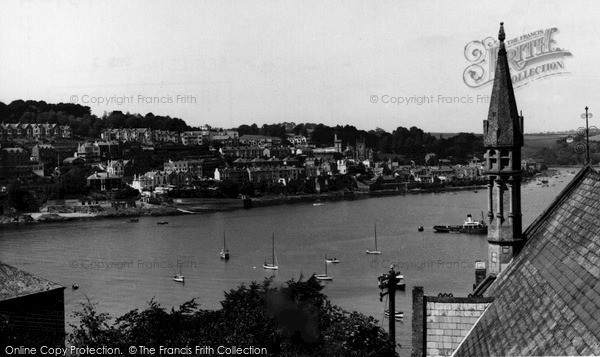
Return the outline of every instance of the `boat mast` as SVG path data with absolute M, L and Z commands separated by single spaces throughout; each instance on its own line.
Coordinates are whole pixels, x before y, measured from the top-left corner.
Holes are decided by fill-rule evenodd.
M 376 226 L 376 222 L 374 222 L 374 232 L 375 238 L 374 236 L 375 240 L 375 251 L 377 251 L 377 239 Z
M 223 249 L 226 250 L 226 243 L 225 232 L 223 232 Z
M 275 266 L 275 258 L 274 241 L 274 232 L 272 235 L 272 265 Z

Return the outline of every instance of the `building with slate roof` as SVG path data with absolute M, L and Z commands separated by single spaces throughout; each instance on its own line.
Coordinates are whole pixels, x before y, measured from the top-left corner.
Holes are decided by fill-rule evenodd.
M 456 350 L 455 356 L 515 355 L 530 356 L 553 355 L 600 355 L 600 174 L 589 166 L 581 170 L 544 213 L 537 218 L 522 234 L 527 242 L 522 251 L 482 294 L 487 297 L 492 297 L 493 301 Z
M 488 176 L 488 269 L 485 273 L 476 272 L 476 286 L 468 298 L 443 297 L 441 301 L 423 294 L 422 288 L 413 290 L 413 355 L 500 356 L 600 355 L 600 174 L 590 166 L 584 167 L 550 205 L 525 231 L 521 230 L 520 176 L 521 172 L 520 148 L 522 144 L 523 120 L 517 111 L 504 44 L 504 28 L 500 26 L 498 58 L 488 117 L 484 122 L 484 144 L 487 151 L 485 172 Z M 465 337 L 458 341 L 457 334 Z
M 65 337 L 64 292 L 64 287 L 9 265 L 0 262 L 0 347 L 3 352 L 6 345 L 19 346 L 59 346 L 64 347 Z

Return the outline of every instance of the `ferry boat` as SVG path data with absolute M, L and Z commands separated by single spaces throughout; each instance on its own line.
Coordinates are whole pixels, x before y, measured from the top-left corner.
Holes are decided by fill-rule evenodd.
M 433 227 L 434 231 L 440 233 L 457 233 L 480 234 L 487 234 L 487 226 L 483 219 L 480 221 L 473 220 L 471 214 L 467 214 L 467 220 L 461 225 L 437 225 Z

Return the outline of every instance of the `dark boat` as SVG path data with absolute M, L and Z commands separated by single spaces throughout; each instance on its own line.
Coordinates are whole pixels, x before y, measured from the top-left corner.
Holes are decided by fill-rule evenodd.
M 473 220 L 471 214 L 467 214 L 467 220 L 461 225 L 438 225 L 433 227 L 434 231 L 438 233 L 456 233 L 479 234 L 487 234 L 487 226 L 482 218 L 481 222 Z
M 168 221 L 164 221 L 160 222 L 157 222 L 157 225 L 163 225 L 168 224 Z
M 418 229 L 419 232 L 423 232 L 424 230 L 423 226 L 419 226 Z
M 437 225 L 433 227 L 433 228 L 436 233 L 448 233 L 453 232 L 458 233 L 461 227 L 462 226 L 456 225 Z

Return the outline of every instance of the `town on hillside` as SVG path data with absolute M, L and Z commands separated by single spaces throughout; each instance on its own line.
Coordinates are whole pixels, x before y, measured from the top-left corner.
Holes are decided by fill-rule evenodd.
M 68 124 L 27 122 L 20 120 L 45 117 L 25 112 L 17 123 L 0 123 L 0 172 L 2 211 L 8 217 L 24 212 L 71 213 L 98 213 L 110 208 L 113 214 L 122 208 L 163 206 L 179 202 L 186 198 L 225 199 L 301 195 L 325 195 L 329 193 L 380 192 L 403 193 L 425 189 L 431 190 L 486 184 L 482 166 L 483 159 L 476 150 L 482 145 L 481 136 L 461 134 L 448 138 L 437 138 L 417 128 L 399 128 L 391 134 L 381 130 L 366 132 L 348 126 L 331 128 L 323 125 L 287 123 L 261 127 L 244 125 L 234 129 L 213 128 L 207 125 L 191 130 L 165 130 L 148 127 L 115 127 L 97 128 L 96 138 L 89 126 L 81 126 L 82 118 L 70 119 L 77 129 Z M 522 162 L 524 170 L 530 174 L 545 170 L 545 164 L 529 159 Z M 114 125 L 119 123 L 112 114 L 102 124 Z M 166 123 L 172 125 L 173 119 L 167 118 Z

